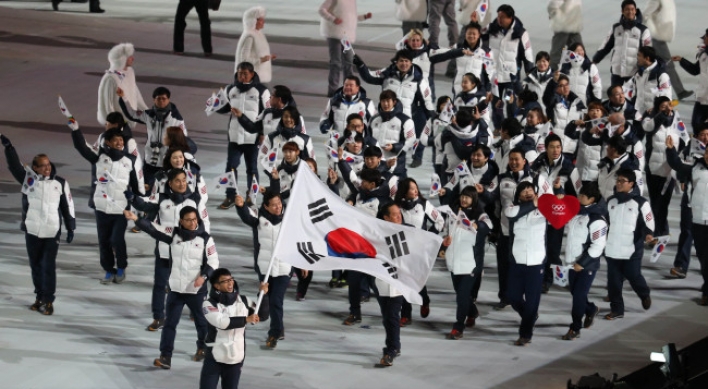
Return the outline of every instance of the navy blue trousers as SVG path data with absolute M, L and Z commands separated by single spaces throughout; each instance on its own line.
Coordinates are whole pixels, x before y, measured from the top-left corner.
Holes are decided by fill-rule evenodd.
M 647 188 L 650 199 L 650 204 L 655 220 L 654 236 L 661 236 L 669 234 L 668 215 L 668 209 L 672 196 L 675 183 L 673 180 L 662 194 L 666 180 L 671 180 L 671 177 L 663 177 L 650 174 L 647 174 Z
M 385 297 L 379 296 L 377 299 L 379 304 L 382 316 L 382 321 L 386 334 L 384 354 L 390 355 L 392 357 L 396 356 L 401 347 L 400 338 L 400 315 L 402 303 L 405 299 L 401 296 L 393 297 Z
M 696 134 L 698 130 L 702 128 L 701 126 L 708 120 L 708 105 L 703 105 L 698 102 L 696 102 L 693 109 L 691 123 L 693 129 L 693 133 Z
M 291 278 L 285 274 L 284 276 L 272 277 L 268 278 L 268 295 L 269 299 L 270 325 L 268 336 L 279 337 L 284 330 L 284 324 L 283 320 L 284 314 L 284 296 Z
M 579 272 L 572 270 L 569 271 L 569 286 L 570 292 L 573 298 L 571 314 L 572 320 L 570 327 L 574 332 L 581 332 L 583 315 L 594 315 L 597 309 L 596 305 L 588 300 L 588 295 L 594 279 L 596 275 L 596 271 L 589 271 L 585 269 Z
M 412 318 L 412 304 L 405 300 L 403 302 L 401 316 L 407 318 Z M 423 301 L 423 305 L 430 305 L 430 299 L 427 290 L 427 286 L 424 286 L 422 290 L 419 293 Z
M 708 226 L 705 225 L 693 224 L 693 235 L 698 239 L 694 239 L 697 257 L 698 257 L 701 268 L 701 273 L 704 283 L 701 289 L 703 296 L 708 296 L 708 238 Z
M 349 309 L 350 314 L 356 317 L 361 317 L 361 299 L 370 296 L 370 287 L 374 288 L 376 294 L 378 294 L 374 283 L 371 279 L 371 277 L 363 273 L 347 269 L 346 274 L 348 286 L 348 297 L 350 306 Z
M 201 372 L 199 387 L 201 389 L 216 389 L 219 381 L 221 378 L 221 389 L 237 389 L 240 379 L 243 363 L 243 362 L 236 364 L 227 364 L 216 362 L 209 347 L 206 354 Z
M 692 230 L 693 226 L 692 219 L 692 210 L 688 205 L 687 195 L 685 193 L 682 197 L 680 219 L 680 231 L 678 243 L 678 249 L 675 257 L 673 266 L 686 272 L 689 268 L 691 256 L 691 247 L 693 243 L 693 239 Z
M 125 238 L 125 233 L 127 225 L 127 220 L 123 214 L 109 214 L 99 211 L 95 211 L 96 223 L 99 247 L 101 267 L 107 272 L 115 272 L 115 268 L 125 269 L 128 265 L 127 260 L 127 252 Z
M 166 292 L 169 282 L 169 278 L 171 271 L 171 261 L 168 259 L 161 258 L 157 254 L 155 257 L 154 272 L 154 278 L 152 294 L 152 300 L 151 307 L 153 315 L 153 319 L 158 319 L 156 320 L 164 319 L 165 315 L 165 299 L 167 292 Z
M 198 349 L 202 349 L 206 348 L 204 340 L 207 334 L 207 321 L 202 310 L 202 305 L 206 297 L 206 287 L 203 292 L 195 294 L 179 293 L 172 291 L 168 294 L 166 308 L 166 320 L 161 335 L 160 349 L 161 355 L 171 357 L 173 352 L 176 333 L 176 328 L 179 323 L 184 305 L 187 305 L 194 317 L 194 322 L 197 332 L 197 340 L 196 344 Z
M 523 338 L 531 339 L 533 335 L 533 330 L 538 314 L 538 309 L 540 304 L 542 284 L 544 277 L 544 264 L 531 266 L 521 265 L 511 261 L 509 269 L 507 297 L 513 308 L 521 316 L 521 324 L 519 330 L 519 336 Z
M 466 317 L 471 317 L 475 318 L 479 316 L 478 310 L 472 296 L 473 291 L 476 281 L 480 277 L 475 277 L 475 274 L 466 274 L 456 275 L 451 273 L 453 287 L 456 293 L 456 320 L 452 328 L 464 333 Z
M 509 244 L 510 240 L 508 236 L 500 234 L 498 238 L 498 242 L 496 247 L 497 259 L 498 278 L 499 288 L 498 295 L 500 302 L 505 303 L 509 302 L 507 295 L 507 283 L 509 276 L 510 259 Z
M 28 254 L 31 273 L 36 299 L 44 303 L 51 303 L 55 301 L 56 281 L 56 257 L 58 252 L 59 242 L 59 235 L 51 238 L 40 238 L 29 233 L 25 233 L 26 246 Z
M 544 278 L 544 284 L 549 286 L 553 284 L 553 273 L 551 270 L 551 265 L 563 265 L 560 256 L 563 238 L 564 228 L 557 229 L 548 224 L 546 231 L 546 258 Z
M 624 303 L 622 293 L 623 282 L 626 278 L 633 289 L 640 299 L 643 299 L 650 296 L 650 290 L 645 279 L 641 273 L 641 254 L 635 258 L 627 260 L 625 259 L 617 259 L 607 258 L 608 270 L 608 292 L 610 300 L 611 311 L 618 314 L 624 314 Z
M 241 160 L 241 156 L 243 156 L 246 165 L 247 183 L 247 193 L 251 193 L 250 192 L 254 174 L 257 180 L 259 176 L 257 163 L 258 151 L 258 147 L 254 144 L 247 144 L 241 145 L 231 142 L 228 143 L 227 154 L 226 172 L 233 170 L 236 181 L 238 183 L 238 170 Z M 227 188 L 226 195 L 228 198 L 235 199 L 236 193 L 236 189 L 232 188 Z

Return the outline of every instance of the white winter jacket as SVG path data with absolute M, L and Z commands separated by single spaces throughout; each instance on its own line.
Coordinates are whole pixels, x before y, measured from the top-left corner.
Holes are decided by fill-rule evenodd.
M 255 6 L 245 11 L 243 15 L 243 31 L 238 42 L 235 54 L 235 59 L 234 74 L 238 69 L 238 65 L 243 62 L 250 62 L 254 67 L 256 72 L 259 76 L 261 82 L 266 83 L 271 81 L 272 77 L 271 60 L 261 62 L 262 57 L 270 55 L 270 50 L 268 42 L 262 31 L 255 28 L 256 24 L 258 18 L 265 18 L 266 10 L 260 6 Z
M 644 23 L 650 31 L 652 38 L 664 42 L 671 42 L 674 38 L 676 26 L 676 8 L 674 0 L 649 0 L 646 5 L 642 10 Z
M 320 33 L 323 37 L 340 40 L 346 36 L 351 43 L 355 43 L 356 37 L 357 22 L 365 20 L 365 14 L 357 15 L 357 0 L 325 0 L 319 8 L 319 13 L 321 17 L 320 22 Z M 336 18 L 342 19 L 342 23 L 338 25 L 334 24 Z
M 547 7 L 547 9 L 549 16 L 551 30 L 555 33 L 559 33 L 563 32 L 568 33 L 580 33 L 583 29 L 582 0 L 549 0 Z

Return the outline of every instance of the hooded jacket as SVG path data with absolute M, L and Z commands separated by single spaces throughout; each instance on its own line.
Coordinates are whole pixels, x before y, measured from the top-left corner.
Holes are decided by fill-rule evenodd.
M 200 219 L 197 229 L 192 231 L 180 227 L 166 226 L 150 222 L 146 219 L 139 219 L 135 222 L 141 229 L 154 238 L 169 245 L 171 268 L 169 279 L 169 287 L 172 292 L 188 294 L 207 294 L 207 284 L 206 280 L 199 288 L 194 286 L 195 280 L 200 277 L 210 278 L 214 270 L 219 267 L 219 261 L 213 238 L 204 230 L 204 226 Z
M 9 170 L 16 181 L 22 185 L 22 213 L 21 230 L 40 239 L 51 238 L 59 239 L 61 232 L 61 224 L 64 223 L 68 232 L 76 229 L 74 206 L 68 182 L 61 177 L 57 176 L 54 164 L 51 165 L 51 172 L 49 177 L 45 177 L 35 174 L 30 174 L 22 165 L 14 146 L 10 145 L 5 148 L 5 154 Z
M 273 215 L 267 211 L 263 205 L 259 208 L 257 217 L 253 215 L 245 204 L 243 207 L 236 207 L 237 212 L 242 221 L 253 229 L 255 270 L 262 281 L 272 258 L 273 264 L 271 270 L 270 277 L 288 276 L 292 268 L 291 265 L 272 256 L 276 241 L 281 228 L 281 224 L 285 210 L 279 215 Z M 273 187 L 268 190 L 278 190 Z
M 147 135 L 147 139 L 144 152 L 145 163 L 155 167 L 162 167 L 163 161 L 168 149 L 168 147 L 162 143 L 168 127 L 177 127 L 181 128 L 186 138 L 188 135 L 187 128 L 179 111 L 175 105 L 171 103 L 164 109 L 159 109 L 154 106 L 152 108 L 142 111 L 136 110 L 126 104 L 124 100 L 120 97 L 119 102 L 122 111 L 128 120 L 146 125 Z
M 452 208 L 463 212 L 466 218 L 477 225 L 476 229 L 470 226 L 469 229 L 461 227 L 458 220 L 448 233 L 452 236 L 452 244 L 447 248 L 445 258 L 447 269 L 454 275 L 471 275 L 475 269 L 481 269 L 484 264 L 484 248 L 487 236 L 492 227 L 492 223 L 488 215 L 484 213 L 480 203 L 468 208 L 461 208 L 458 204 L 454 204 Z
M 328 100 L 327 105 L 319 121 L 320 131 L 324 134 L 331 130 L 341 133 L 346 129 L 346 122 L 349 115 L 356 113 L 361 117 L 364 123 L 369 123 L 370 119 L 377 113 L 374 103 L 367 97 L 366 90 L 360 87 L 357 95 L 348 97 L 343 95 L 343 87 L 340 87 L 335 93 L 333 97 Z
M 574 93 L 582 100 L 585 105 L 592 101 L 600 101 L 602 98 L 602 83 L 600 75 L 596 65 L 591 62 L 587 57 L 581 57 L 577 54 L 578 60 L 563 64 L 560 69 L 560 72 L 568 76 L 571 90 Z
M 130 106 L 138 110 L 146 110 L 148 107 L 144 101 L 136 82 L 135 75 L 132 65 L 126 68 L 126 62 L 128 58 L 134 54 L 134 46 L 130 43 L 122 43 L 115 46 L 109 51 L 108 58 L 110 66 L 101 79 L 98 90 L 98 98 L 97 119 L 101 127 L 105 125 L 107 115 L 112 112 L 120 111 L 119 98 L 116 92 L 119 86 L 124 92 L 124 98 L 129 102 Z M 134 122 L 129 122 L 132 127 L 136 126 Z
M 607 212 L 607 208 L 604 199 L 600 200 L 587 206 L 581 206 L 579 213 L 568 223 L 568 232 L 566 241 L 565 260 L 566 264 L 571 265 L 575 263 L 581 266 L 587 271 L 597 271 L 600 266 L 600 258 L 603 254 L 607 238 L 608 226 L 606 218 Z
M 597 64 L 601 62 L 608 53 L 613 52 L 611 59 L 611 74 L 624 78 L 631 77 L 637 70 L 637 52 L 640 47 L 652 45 L 651 36 L 649 29 L 639 21 L 639 12 L 636 19 L 632 21 L 627 20 L 622 16 L 619 22 L 613 25 L 604 41 L 592 59 L 593 63 Z
M 641 114 L 652 108 L 655 97 L 664 96 L 672 99 L 673 92 L 669 75 L 666 70 L 665 63 L 659 57 L 651 65 L 645 68 L 640 68 L 630 81 L 634 88 L 634 95 L 632 99 L 632 103 Z
M 518 18 L 515 18 L 508 30 L 503 30 L 496 19 L 488 26 L 488 30 L 482 34 L 482 39 L 493 52 L 495 60 L 497 79 L 499 83 L 507 83 L 516 80 L 520 80 L 520 70 L 522 66 L 527 73 L 531 71 L 534 67 L 534 58 L 529 35 Z
M 238 108 L 250 122 L 256 122 L 257 119 L 266 108 L 270 107 L 270 92 L 261 82 L 257 71 L 250 83 L 246 84 L 240 82 L 235 78 L 233 84 L 228 85 L 224 88 L 230 102 L 216 112 L 223 114 L 230 114 L 228 129 L 228 136 L 229 142 L 241 145 L 248 144 L 255 144 L 258 137 L 258 132 L 247 131 L 242 124 L 242 118 L 238 118 L 231 113 L 231 108 Z
M 298 146 L 300 153 L 299 158 L 303 159 L 308 158 L 316 159 L 313 143 L 311 137 L 303 133 L 301 127 L 300 123 L 296 124 L 294 128 L 285 128 L 280 120 L 276 130 L 265 137 L 259 151 L 258 159 L 261 166 L 268 166 L 268 159 L 271 149 L 274 145 L 279 149 L 275 161 L 275 166 L 278 166 L 283 160 L 282 146 L 289 142 L 295 142 Z
M 243 62 L 248 62 L 253 65 L 256 73 L 260 76 L 261 82 L 266 83 L 272 80 L 271 60 L 261 62 L 261 58 L 270 54 L 270 50 L 268 42 L 262 30 L 256 30 L 256 23 L 258 18 L 265 18 L 266 14 L 266 9 L 260 6 L 255 6 L 245 11 L 242 18 L 243 30 L 238 42 L 235 55 L 235 61 L 234 74 L 238 69 L 238 65 Z
M 490 135 L 485 121 L 481 120 L 477 122 L 473 122 L 468 126 L 461 128 L 455 124 L 451 124 L 441 133 L 441 145 L 447 161 L 446 173 L 452 173 L 456 166 L 463 160 L 469 160 L 471 154 L 476 146 L 481 145 L 488 145 Z
M 481 85 L 478 85 L 479 90 L 485 93 L 492 90 L 491 79 L 490 75 L 495 69 L 487 69 L 484 58 L 490 61 L 494 61 L 495 56 L 489 47 L 485 46 L 480 38 L 475 47 L 471 47 L 465 39 L 458 47 L 472 51 L 474 55 L 461 55 L 456 58 L 457 71 L 453 83 L 453 90 L 456 94 L 461 92 L 461 81 L 465 73 L 473 73 L 480 81 Z
M 655 222 L 649 201 L 640 195 L 636 183 L 631 192 L 627 193 L 617 193 L 608 199 L 607 204 L 610 224 L 605 252 L 607 258 L 618 260 L 641 260 L 644 250 L 644 241 L 647 234 L 653 233 Z

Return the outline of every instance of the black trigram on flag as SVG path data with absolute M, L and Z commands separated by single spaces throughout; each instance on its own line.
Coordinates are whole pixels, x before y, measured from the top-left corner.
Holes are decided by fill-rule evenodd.
M 308 263 L 313 264 L 321 259 L 325 255 L 322 255 L 315 253 L 313 247 L 312 242 L 298 242 L 297 244 L 298 252 L 306 259 Z
M 390 255 L 392 259 L 405 255 L 409 255 L 410 254 L 404 233 L 402 230 L 401 232 L 385 238 L 386 242 L 389 247 Z
M 388 263 L 383 263 L 383 265 L 387 270 L 391 277 L 395 279 L 398 279 L 397 272 L 397 268 Z
M 324 220 L 329 217 L 333 215 L 328 206 L 325 197 L 321 199 L 316 201 L 308 205 L 309 213 L 313 224 Z

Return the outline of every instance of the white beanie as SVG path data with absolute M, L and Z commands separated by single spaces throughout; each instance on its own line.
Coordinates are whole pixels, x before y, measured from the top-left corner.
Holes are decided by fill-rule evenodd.
M 124 70 L 127 59 L 134 54 L 134 47 L 132 43 L 122 43 L 115 46 L 110 50 L 108 54 L 108 58 L 110 65 L 110 70 L 120 70 L 118 71 Z

